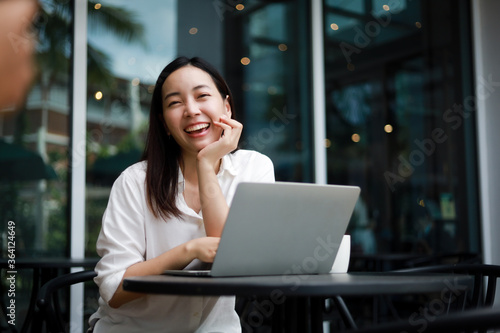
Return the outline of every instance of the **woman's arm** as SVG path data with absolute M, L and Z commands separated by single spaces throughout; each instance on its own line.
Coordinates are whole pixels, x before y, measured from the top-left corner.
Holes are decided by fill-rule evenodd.
M 215 122 L 215 125 L 223 128 L 224 133 L 218 141 L 207 146 L 198 153 L 197 162 L 197 169 L 201 207 L 207 236 L 221 237 L 220 236 L 229 211 L 229 207 L 220 187 L 217 177 L 218 170 L 222 157 L 236 149 L 243 128 L 242 124 L 237 121 L 226 116 L 222 116 L 219 122 Z
M 219 238 L 215 237 L 205 237 L 194 239 L 165 252 L 158 257 L 145 261 L 137 263 L 129 267 L 125 272 L 121 282 L 108 304 L 113 308 L 117 308 L 126 303 L 143 296 L 145 294 L 123 291 L 123 279 L 133 276 L 155 275 L 160 274 L 167 269 L 182 269 L 194 259 L 198 259 L 204 262 L 213 262 L 219 242 Z
M 203 219 L 207 236 L 220 237 L 222 232 L 225 221 L 229 212 L 229 208 L 221 189 L 213 166 L 212 167 L 209 163 L 199 162 L 197 166 L 199 187 L 201 210 L 203 213 Z
M 107 208 L 104 214 L 102 226 L 97 243 L 97 252 L 102 257 L 96 267 L 97 276 L 96 280 L 102 299 L 112 307 L 116 308 L 143 295 L 136 293 L 125 292 L 122 287 L 123 279 L 132 276 L 141 276 L 153 274 L 160 274 L 167 269 L 181 269 L 188 265 L 194 258 L 206 262 L 212 262 L 219 242 L 219 238 L 204 237 L 190 240 L 176 247 L 167 247 L 154 258 L 146 260 L 146 229 L 147 217 L 145 213 L 148 208 L 145 202 L 144 171 L 144 166 L 138 165 L 126 171 L 116 180 L 112 188 Z

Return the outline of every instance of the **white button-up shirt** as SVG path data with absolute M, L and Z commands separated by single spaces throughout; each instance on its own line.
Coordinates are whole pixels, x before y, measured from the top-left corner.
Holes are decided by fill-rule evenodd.
M 150 295 L 129 302 L 116 309 L 111 308 L 108 304 L 119 285 L 127 268 L 136 263 L 151 259 L 189 240 L 206 236 L 202 214 L 194 211 L 187 205 L 182 194 L 184 181 L 180 171 L 177 205 L 182 214 L 182 220 L 174 217 L 167 220 L 154 217 L 147 205 L 145 184 L 146 162 L 139 162 L 126 169 L 115 182 L 112 188 L 107 208 L 103 216 L 102 227 L 97 243 L 97 251 L 101 259 L 95 268 L 98 275 L 95 280 L 100 292 L 99 309 L 90 319 L 91 326 L 95 324 L 94 333 L 163 332 L 225 332 L 241 332 L 240 321 L 234 309 L 234 297 L 213 297 Z M 274 167 L 269 158 L 257 152 L 245 150 L 239 150 L 223 157 L 220 170 L 217 177 L 225 198 L 230 206 L 238 182 L 274 182 Z M 200 262 L 195 259 L 187 268 L 194 268 Z

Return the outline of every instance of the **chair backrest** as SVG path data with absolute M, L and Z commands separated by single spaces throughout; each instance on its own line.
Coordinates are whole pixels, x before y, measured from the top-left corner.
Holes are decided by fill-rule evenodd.
M 55 332 L 59 333 L 68 331 L 65 327 L 57 300 L 57 291 L 62 288 L 70 286 L 77 283 L 81 283 L 86 281 L 90 281 L 97 276 L 96 272 L 92 270 L 86 270 L 73 273 L 71 273 L 59 276 L 49 281 L 40 288 L 37 300 L 37 306 L 42 313 L 45 320 L 48 333 Z
M 378 324 L 374 323 L 366 327 L 362 326 L 359 330 L 352 330 L 352 332 L 375 333 L 426 332 L 444 332 L 448 333 L 457 332 L 482 332 L 492 328 L 500 328 L 500 308 L 494 305 L 497 281 L 500 276 L 500 266 L 480 264 L 460 263 L 458 264 L 425 266 L 395 270 L 394 273 L 431 273 L 464 274 L 473 276 L 473 287 L 462 293 L 461 286 L 447 285 L 442 292 L 448 291 L 450 295 L 440 295 L 443 301 L 448 299 L 449 303 L 444 304 L 443 312 L 427 314 L 429 317 L 424 316 L 410 317 L 405 320 L 397 313 L 398 321 L 385 324 Z M 434 298 L 429 304 L 437 304 Z M 427 306 L 424 310 L 428 310 Z
M 500 328 L 500 308 L 494 307 L 492 308 L 485 308 L 473 309 L 458 313 L 455 313 L 444 316 L 433 317 L 432 320 L 423 321 L 414 321 L 408 320 L 382 324 L 347 331 L 344 333 L 399 333 L 403 332 L 410 333 L 440 333 L 444 332 L 449 333 L 478 332 L 486 332 L 487 330 Z
M 478 253 L 464 252 L 458 252 L 456 253 L 446 253 L 430 255 L 420 256 L 406 260 L 404 263 L 404 268 L 413 268 L 430 266 L 439 265 L 445 265 L 468 264 L 478 264 L 482 263 L 481 257 Z
M 455 264 L 453 265 L 441 265 L 413 268 L 396 271 L 399 272 L 428 272 L 445 273 L 466 274 L 474 276 L 474 284 L 471 299 L 470 306 L 474 308 L 483 307 L 489 307 L 493 305 L 495 298 L 497 280 L 500 276 L 500 266 L 483 264 Z

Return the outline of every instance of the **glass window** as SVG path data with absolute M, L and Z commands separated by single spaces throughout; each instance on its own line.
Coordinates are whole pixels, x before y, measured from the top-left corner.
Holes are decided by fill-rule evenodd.
M 89 5 L 88 21 L 88 64 L 87 131 L 87 176 L 86 199 L 86 218 L 87 226 L 86 255 L 92 257 L 97 256 L 95 248 L 96 241 L 101 225 L 102 216 L 107 203 L 111 187 L 114 181 L 123 170 L 139 160 L 143 148 L 144 134 L 147 129 L 148 111 L 152 90 L 157 76 L 165 64 L 175 56 L 176 26 L 176 1 L 148 1 L 124 3 L 119 1 L 108 0 Z
M 0 110 L 0 218 L 1 222 L 0 235 L 3 259 L 7 257 L 7 229 L 8 221 L 15 222 L 15 249 L 16 259 L 40 257 L 65 257 L 68 253 L 68 158 L 71 81 L 70 71 L 72 42 L 71 25 L 73 17 L 69 2 L 44 0 L 40 2 L 41 7 L 34 24 L 36 35 L 35 56 L 36 72 L 32 86 L 23 105 L 16 110 L 8 109 Z M 24 269 L 19 269 L 16 276 L 16 323 L 23 323 L 32 284 L 32 271 Z M 7 280 L 2 277 L 2 283 Z
M 361 185 L 362 194 L 350 226 L 355 251 L 367 254 L 389 252 L 409 252 L 425 254 L 467 252 L 479 252 L 476 171 L 475 161 L 473 103 L 472 94 L 469 21 L 469 9 L 466 1 L 457 2 L 403 1 L 394 2 L 372 1 L 332 1 L 325 1 L 325 42 L 328 155 L 328 183 Z
M 67 228 L 67 176 L 69 131 L 68 122 L 70 111 L 69 97 L 70 91 L 69 73 L 71 52 L 71 36 L 68 32 L 72 18 L 69 6 L 57 2 L 43 1 L 35 24 L 38 34 L 35 59 L 37 67 L 37 74 L 24 105 L 17 110 L 6 109 L 0 111 L 0 139 L 2 159 L 1 206 L 0 212 L 2 221 L 12 220 L 16 222 L 16 228 L 19 239 L 16 249 L 19 256 L 64 256 L 67 249 L 66 236 Z M 2 225 L 2 245 L 5 237 L 5 225 Z
M 290 1 L 275 3 L 260 1 L 247 1 L 241 10 L 228 11 L 225 19 L 226 35 L 226 45 L 231 46 L 226 48 L 226 71 L 228 80 L 236 96 L 237 110 L 244 127 L 241 143 L 241 148 L 257 150 L 269 156 L 274 162 L 277 181 L 313 181 L 313 166 L 311 124 L 312 114 L 310 96 L 310 48 L 309 5 L 307 1 Z

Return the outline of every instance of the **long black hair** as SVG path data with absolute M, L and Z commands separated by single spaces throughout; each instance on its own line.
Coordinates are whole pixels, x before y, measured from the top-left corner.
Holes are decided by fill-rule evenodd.
M 178 57 L 170 63 L 163 69 L 158 78 L 155 86 L 150 107 L 149 128 L 146 140 L 146 145 L 141 160 L 147 161 L 146 182 L 147 203 L 154 216 L 158 218 L 168 218 L 172 216 L 180 217 L 181 213 L 176 205 L 176 201 L 178 185 L 178 177 L 181 149 L 175 140 L 167 134 L 166 127 L 163 116 L 163 107 L 162 88 L 165 81 L 169 75 L 178 69 L 190 65 L 198 68 L 204 71 L 210 75 L 223 99 L 229 96 L 228 101 L 231 108 L 231 117 L 234 118 L 234 111 L 233 98 L 230 90 L 226 82 L 217 70 L 210 64 L 204 60 L 198 57 L 191 58 L 183 57 Z

